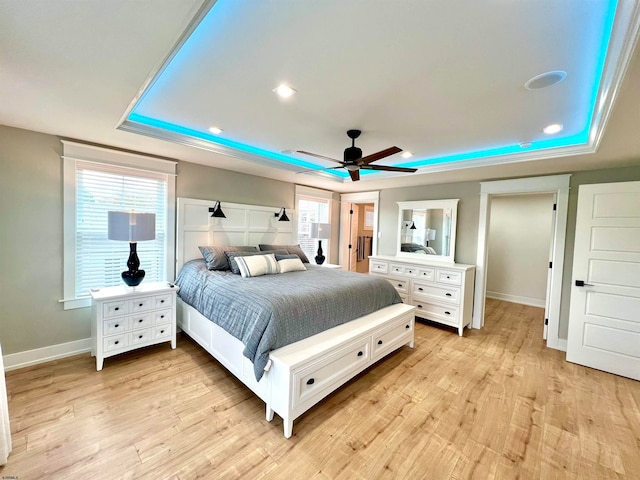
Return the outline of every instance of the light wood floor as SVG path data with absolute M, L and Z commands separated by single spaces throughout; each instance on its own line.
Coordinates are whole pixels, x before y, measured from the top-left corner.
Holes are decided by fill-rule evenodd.
M 640 478 L 640 383 L 565 362 L 563 352 L 546 349 L 541 339 L 542 309 L 488 300 L 486 329 L 466 331 L 462 339 L 453 331 L 422 324 L 416 326 L 416 349 L 405 348 L 375 365 L 296 421 L 292 439 L 283 438 L 281 420 L 264 421 L 264 404 L 187 337 L 179 337 L 177 350 L 162 345 L 108 359 L 102 372 L 95 372 L 95 361 L 87 354 L 7 373 L 9 404 L 14 449 L 0 476 L 26 479 L 209 478 L 324 479 L 429 478 L 583 479 Z

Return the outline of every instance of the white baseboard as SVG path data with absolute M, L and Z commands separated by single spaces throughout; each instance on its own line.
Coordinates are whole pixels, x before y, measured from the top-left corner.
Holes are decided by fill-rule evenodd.
M 79 340 L 70 342 L 6 355 L 3 356 L 5 371 L 9 371 L 58 359 L 91 351 L 91 338 Z
M 529 297 L 519 296 L 497 292 L 487 291 L 486 292 L 486 297 L 499 300 L 531 306 L 542 308 L 545 308 L 545 299 L 538 299 Z

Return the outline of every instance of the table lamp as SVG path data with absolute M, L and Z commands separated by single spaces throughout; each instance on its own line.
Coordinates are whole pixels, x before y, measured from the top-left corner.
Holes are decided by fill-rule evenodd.
M 111 240 L 124 241 L 130 241 L 130 254 L 127 263 L 128 269 L 121 274 L 124 283 L 132 287 L 139 285 L 145 277 L 145 270 L 139 270 L 140 263 L 137 253 L 137 242 L 142 241 L 155 240 L 155 213 L 140 213 L 132 211 L 108 211 L 108 238 Z

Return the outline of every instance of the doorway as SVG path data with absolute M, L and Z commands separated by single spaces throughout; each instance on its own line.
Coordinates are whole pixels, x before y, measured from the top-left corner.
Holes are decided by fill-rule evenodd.
M 550 282 L 550 269 L 552 258 L 552 230 L 555 219 L 554 213 L 555 195 L 550 193 L 530 193 L 519 195 L 496 195 L 492 197 L 490 207 L 490 224 L 487 245 L 487 271 L 486 298 L 490 298 L 544 309 L 540 314 L 540 327 L 544 340 L 547 335 L 545 321 L 548 308 L 548 289 Z
M 552 251 L 551 255 L 553 266 L 550 271 L 548 294 L 548 312 L 547 347 L 566 351 L 566 340 L 559 339 L 560 305 L 562 286 L 562 277 L 564 265 L 564 252 L 568 207 L 569 181 L 571 175 L 557 175 L 555 176 L 537 177 L 481 183 L 475 288 L 472 327 L 479 329 L 484 325 L 484 312 L 487 276 L 488 240 L 490 216 L 490 208 L 492 197 L 505 194 L 550 193 L 556 195 L 556 210 L 552 238 Z
M 361 273 L 369 273 L 369 256 L 377 253 L 378 207 L 378 200 L 379 192 L 362 192 L 353 194 L 345 194 L 341 195 L 340 262 L 344 269 Z

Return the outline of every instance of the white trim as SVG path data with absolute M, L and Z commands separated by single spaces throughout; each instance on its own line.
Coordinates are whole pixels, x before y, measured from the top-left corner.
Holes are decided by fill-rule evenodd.
M 333 192 L 331 191 L 304 186 L 299 185 L 295 185 L 295 196 L 306 196 L 320 198 L 329 200 L 333 200 Z M 297 207 L 297 200 L 296 202 L 296 209 Z
M 564 252 L 568 211 L 569 184 L 571 175 L 554 175 L 556 176 L 537 177 L 489 182 L 481 182 L 481 192 L 479 218 L 478 237 L 476 271 L 476 281 L 472 327 L 480 329 L 484 324 L 484 309 L 486 290 L 486 271 L 488 251 L 487 246 L 490 217 L 490 202 L 493 195 L 537 193 L 556 193 L 556 220 L 552 235 L 553 251 L 553 267 L 551 275 L 551 285 L 549 289 L 549 313 L 547 347 L 558 349 L 561 344 L 558 336 L 560 317 L 560 305 L 562 289 L 562 278 L 564 266 Z
M 47 362 L 71 356 L 85 353 L 91 351 L 91 338 L 79 340 L 16 353 L 3 356 L 5 371 L 13 370 Z
M 372 254 L 377 255 L 378 240 L 379 214 L 379 191 L 371 191 L 367 192 L 359 192 L 355 193 L 341 194 L 340 201 L 342 204 L 347 203 L 372 203 L 374 206 L 374 219 L 372 241 Z M 342 213 L 341 207 L 340 222 L 340 237 L 339 260 L 339 264 L 344 266 L 350 264 L 344 257 L 344 246 L 349 244 L 349 230 L 347 227 L 347 220 Z
M 490 291 L 486 290 L 486 298 L 488 298 L 514 303 L 541 308 L 545 308 L 545 299 L 541 299 L 515 295 L 497 292 Z

